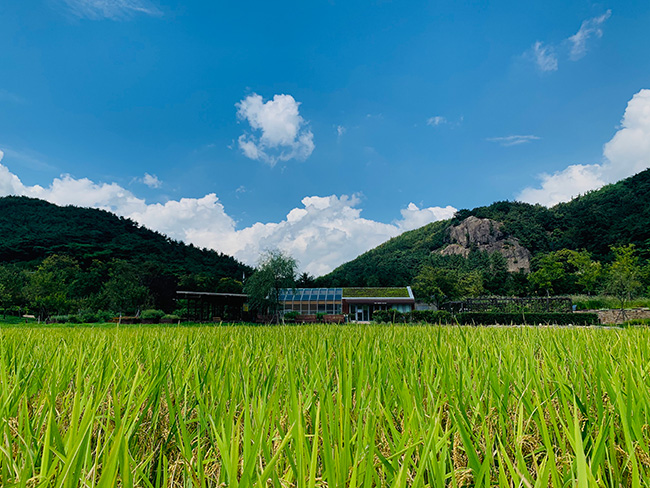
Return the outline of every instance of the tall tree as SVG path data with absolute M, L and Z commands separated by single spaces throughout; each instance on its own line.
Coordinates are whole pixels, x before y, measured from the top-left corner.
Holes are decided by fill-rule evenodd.
M 634 244 L 628 244 L 627 246 L 611 247 L 615 257 L 614 261 L 608 267 L 606 271 L 606 278 L 605 291 L 618 299 L 620 303 L 621 316 L 625 318 L 625 305 L 641 291 L 643 285 L 641 280 L 642 276 L 642 271 Z
M 249 295 L 249 304 L 251 308 L 263 313 L 269 311 L 274 321 L 279 321 L 280 291 L 285 288 L 294 288 L 298 268 L 296 260 L 292 257 L 278 250 L 270 250 L 261 255 L 256 271 L 246 281 L 244 288 L 245 293 Z

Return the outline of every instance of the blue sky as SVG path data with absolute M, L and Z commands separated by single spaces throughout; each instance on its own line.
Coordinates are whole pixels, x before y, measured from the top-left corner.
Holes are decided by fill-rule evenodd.
M 650 88 L 650 5 L 647 1 L 604 3 L 582 1 L 496 2 L 240 2 L 137 0 L 28 0 L 0 3 L 0 194 L 25 194 L 63 203 L 107 208 L 179 239 L 224 251 L 252 264 L 262 249 L 276 246 L 298 257 L 302 268 L 318 275 L 401 232 L 452 214 L 455 208 L 469 208 L 504 199 L 520 199 L 549 205 L 650 166 L 650 94 L 642 90 Z

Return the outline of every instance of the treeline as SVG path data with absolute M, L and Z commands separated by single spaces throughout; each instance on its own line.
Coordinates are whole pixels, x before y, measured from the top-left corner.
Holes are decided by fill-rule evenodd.
M 432 254 L 413 281 L 413 291 L 417 298 L 440 305 L 446 301 L 490 295 L 504 296 L 561 295 L 593 294 L 601 293 L 616 297 L 620 306 L 639 296 L 650 296 L 650 260 L 641 257 L 649 254 L 646 249 L 638 250 L 634 244 L 611 248 L 612 261 L 604 263 L 593 258 L 592 254 L 585 250 L 577 251 L 566 249 L 539 254 L 533 259 L 531 273 L 508 273 L 506 260 L 501 254 L 473 251 L 465 258 L 459 255 L 451 256 Z
M 51 255 L 34 269 L 25 269 L 13 264 L 0 265 L 0 308 L 3 314 L 32 314 L 43 320 L 55 316 L 72 314 L 80 317 L 102 313 L 107 316 L 132 315 L 148 309 L 155 309 L 170 313 L 176 312 L 176 290 L 181 289 L 239 293 L 242 289 L 242 282 L 233 278 L 204 274 L 189 274 L 179 277 L 172 274 L 157 262 L 149 261 L 138 264 L 123 260 L 113 260 L 109 262 L 93 261 L 87 266 L 67 255 Z
M 44 318 L 54 315 L 94 313 L 105 310 L 108 314 L 134 314 L 141 310 L 154 308 L 170 313 L 176 309 L 175 295 L 178 289 L 217 292 L 242 292 L 242 278 L 253 273 L 251 268 L 226 255 L 179 242 L 106 211 L 72 206 L 60 207 L 41 200 L 22 197 L 0 197 L 0 309 L 13 313 L 30 313 Z

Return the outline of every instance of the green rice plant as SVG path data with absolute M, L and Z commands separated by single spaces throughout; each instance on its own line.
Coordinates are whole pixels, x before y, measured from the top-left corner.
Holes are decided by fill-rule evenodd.
M 650 332 L 645 328 L 609 329 L 592 328 L 354 325 L 177 327 L 163 326 L 0 327 L 0 486 L 280 487 L 385 486 L 629 487 L 650 485 Z

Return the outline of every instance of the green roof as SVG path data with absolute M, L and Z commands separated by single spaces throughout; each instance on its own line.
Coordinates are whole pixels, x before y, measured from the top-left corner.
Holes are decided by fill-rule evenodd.
M 379 287 L 375 288 L 371 287 L 365 288 L 343 288 L 343 298 L 354 298 L 367 297 L 378 298 L 382 297 L 393 298 L 409 298 L 410 296 L 407 287 Z

